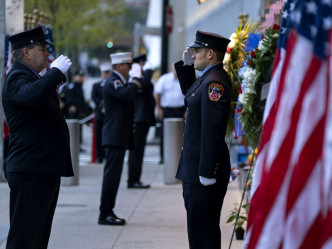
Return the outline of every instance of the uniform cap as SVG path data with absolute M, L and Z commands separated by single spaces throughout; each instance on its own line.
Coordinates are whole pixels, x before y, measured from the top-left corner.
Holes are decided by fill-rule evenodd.
M 144 55 L 140 55 L 133 58 L 133 62 L 135 63 L 144 62 L 147 60 L 146 54 L 142 54 Z
M 101 72 L 107 72 L 112 70 L 110 63 L 102 63 L 99 68 Z
M 120 53 L 115 53 L 110 55 L 111 60 L 112 64 L 112 65 L 117 64 L 128 63 L 132 63 L 133 61 L 132 53 L 130 52 L 124 52 Z
M 227 46 L 230 41 L 230 40 L 217 34 L 213 33 L 205 32 L 198 30 L 196 33 L 196 40 L 191 44 L 188 47 L 194 48 L 205 47 L 209 48 L 223 52 L 226 52 L 227 50 Z
M 83 70 L 82 69 L 78 69 L 74 71 L 73 75 L 75 76 L 79 75 L 80 76 L 84 76 L 85 75 Z
M 16 50 L 33 44 L 46 45 L 52 44 L 52 42 L 48 41 L 45 36 L 43 30 L 41 26 L 40 25 L 39 27 L 26 31 L 13 35 L 9 37 L 9 40 L 13 48 L 13 50 Z

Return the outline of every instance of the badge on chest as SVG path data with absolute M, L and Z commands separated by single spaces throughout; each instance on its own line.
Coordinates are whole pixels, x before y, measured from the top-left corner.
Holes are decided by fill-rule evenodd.
M 222 85 L 214 83 L 213 83 L 209 86 L 208 91 L 209 99 L 212 101 L 216 102 L 217 101 L 222 97 L 224 90 L 222 86 Z

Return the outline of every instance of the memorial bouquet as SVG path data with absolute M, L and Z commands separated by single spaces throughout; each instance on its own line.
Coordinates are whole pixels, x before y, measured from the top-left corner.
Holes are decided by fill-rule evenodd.
M 252 22 L 245 22 L 241 21 L 235 33 L 233 33 L 230 37 L 231 42 L 229 44 L 225 55 L 224 62 L 224 68 L 228 75 L 232 84 L 232 95 L 230 112 L 228 122 L 227 130 L 227 134 L 229 137 L 234 129 L 234 115 L 238 97 L 238 91 L 240 84 L 238 73 L 239 69 L 241 68 L 244 61 L 248 54 L 244 49 L 245 44 L 247 39 L 250 32 L 254 32 L 257 28 L 257 24 L 252 24 Z
M 241 83 L 239 87 L 239 96 L 238 100 L 241 107 L 239 113 L 239 119 L 242 125 L 242 128 L 245 133 L 246 139 L 254 149 L 257 145 L 257 139 L 259 135 L 263 116 L 264 108 L 268 90 L 269 82 L 271 78 L 272 67 L 275 56 L 279 32 L 279 26 L 275 24 L 266 31 L 257 48 L 250 53 L 244 66 L 239 72 L 238 78 Z

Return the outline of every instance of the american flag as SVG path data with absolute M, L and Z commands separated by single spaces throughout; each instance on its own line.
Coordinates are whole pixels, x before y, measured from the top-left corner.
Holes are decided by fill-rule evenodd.
M 50 25 L 47 25 L 43 26 L 45 36 L 47 40 L 53 43 L 53 31 L 51 26 Z M 55 49 L 54 44 L 52 44 L 47 46 L 47 49 L 50 55 L 49 55 L 48 59 L 50 64 L 54 61 L 55 57 Z
M 5 38 L 5 51 L 4 62 L 5 68 L 4 73 L 5 71 L 4 76 L 5 78 L 7 74 L 11 68 L 13 63 L 12 52 L 11 45 L 9 41 L 9 36 L 8 34 Z
M 269 93 L 264 113 L 262 135 L 254 172 L 249 213 L 247 225 L 247 234 L 243 248 L 278 249 L 332 248 L 332 108 L 331 39 L 332 17 L 332 0 L 287 0 L 283 12 L 277 54 L 275 59 Z
M 48 66 L 42 71 L 39 74 L 42 76 L 49 70 L 52 62 L 54 61 L 55 57 L 55 49 L 53 41 L 53 31 L 51 25 L 38 24 L 40 25 L 38 26 L 42 26 L 45 36 L 47 40 L 53 43 L 53 44 L 47 45 L 47 47 L 46 48 L 49 53 L 48 60 Z

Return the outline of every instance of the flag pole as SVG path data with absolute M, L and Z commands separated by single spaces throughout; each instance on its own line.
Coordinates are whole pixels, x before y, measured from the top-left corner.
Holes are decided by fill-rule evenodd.
M 231 247 L 235 231 L 236 224 L 239 218 L 239 217 L 241 210 L 244 197 L 247 186 L 248 181 L 252 170 L 254 158 L 255 156 L 255 151 L 257 147 L 259 138 L 262 130 L 262 126 L 261 125 L 257 138 L 255 145 L 255 148 L 253 149 L 252 156 L 251 160 L 250 165 L 247 176 L 244 186 L 241 199 L 240 204 L 236 218 L 234 225 L 230 242 L 228 249 L 231 249 Z

